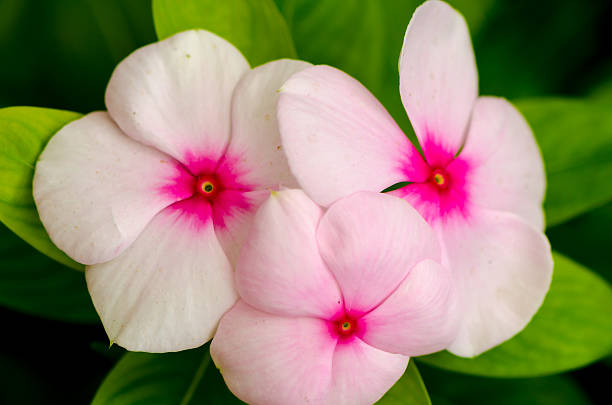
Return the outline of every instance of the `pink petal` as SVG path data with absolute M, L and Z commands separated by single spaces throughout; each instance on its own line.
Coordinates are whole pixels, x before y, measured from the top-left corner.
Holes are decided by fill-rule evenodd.
M 427 148 L 430 144 L 440 146 L 454 154 L 460 149 L 469 120 L 470 114 L 478 93 L 478 81 L 474 55 L 468 29 L 464 18 L 446 3 L 434 0 L 430 0 L 417 8 L 409 24 L 405 36 L 399 64 L 401 97 L 414 129 L 429 162 L 434 163 Z
M 232 269 L 214 233 L 210 207 L 205 201 L 186 200 L 167 208 L 156 216 L 130 248 L 118 257 L 108 262 L 88 267 L 86 273 L 87 282 L 90 294 L 110 340 L 129 350 L 155 352 L 175 351 L 198 347 L 211 338 L 220 318 L 234 303 L 237 297 L 234 289 Z
M 236 269 L 236 284 L 241 297 L 252 306 L 271 313 L 304 316 L 312 315 L 329 318 L 342 309 L 342 298 L 336 282 L 319 255 L 315 234 L 316 227 L 322 214 L 321 209 L 300 190 L 285 190 L 272 195 L 261 207 L 256 216 L 250 235 L 242 250 Z
M 180 33 L 162 41 L 138 49 L 119 64 L 113 73 L 106 92 L 106 104 L 110 114 L 126 134 L 141 142 L 155 147 L 173 156 L 188 166 L 200 164 L 192 161 L 196 156 L 206 156 L 216 162 L 225 149 L 230 135 L 230 112 L 232 93 L 238 81 L 249 68 L 248 63 L 236 48 L 225 40 L 209 32 L 201 30 L 192 30 Z
M 222 319 L 211 345 L 211 355 L 215 363 L 220 370 L 230 390 L 240 399 L 253 405 L 262 404 L 321 404 L 330 386 L 332 367 L 332 355 L 337 342 L 330 334 L 325 321 L 314 318 L 293 318 L 281 317 L 258 311 L 240 300 Z
M 541 156 L 531 129 L 520 113 L 507 101 L 501 98 L 481 97 L 476 103 L 473 114 L 470 129 L 465 146 L 461 153 L 461 158 L 469 160 L 474 168 L 469 179 L 469 191 L 472 203 L 487 208 L 513 212 L 538 229 L 543 229 L 544 223 L 542 207 L 545 188 L 545 174 Z
M 553 265 L 550 246 L 544 234 L 513 213 L 480 209 L 472 217 L 469 223 L 462 220 L 452 221 L 440 225 L 439 232 L 445 251 L 448 266 L 453 273 L 457 290 L 462 317 L 457 338 L 448 349 L 459 356 L 475 356 L 510 338 L 522 330 L 539 308 L 549 288 Z
M 34 178 L 33 193 L 42 222 L 54 243 L 71 257 L 82 263 L 91 264 L 105 262 L 117 256 L 132 243 L 151 219 L 167 205 L 191 195 L 190 176 L 175 160 L 166 155 L 132 140 L 121 132 L 105 112 L 95 112 L 69 124 L 60 130 L 49 142 L 38 161 Z
M 298 188 L 297 182 L 291 173 L 281 144 L 276 115 L 276 107 L 281 86 L 291 75 L 311 65 L 305 62 L 285 59 L 271 62 L 260 66 L 246 73 L 236 88 L 232 105 L 232 133 L 227 152 L 233 156 L 240 156 L 236 163 L 234 170 L 241 173 L 240 180 L 244 183 L 256 185 L 260 188 L 278 189 L 280 186 Z
M 404 200 L 390 195 L 368 192 L 359 192 L 338 201 L 331 206 L 321 220 L 317 232 L 317 237 L 321 255 L 338 282 L 344 298 L 347 310 L 357 315 L 367 312 L 379 304 L 396 289 L 412 268 L 419 262 L 428 258 L 440 261 L 440 249 L 434 232 L 418 213 Z
M 302 187 L 317 203 L 326 206 L 339 198 L 361 190 L 380 192 L 395 183 L 409 179 L 416 181 L 424 180 L 428 170 L 420 156 L 384 108 L 367 89 L 354 79 L 342 72 L 329 66 L 314 66 L 292 76 L 282 88 L 278 106 L 278 118 L 282 141 L 291 169 Z
M 215 227 L 215 232 L 230 262 L 234 266 L 237 260 L 240 249 L 246 239 L 254 217 L 258 208 L 265 199 L 269 196 L 270 192 L 266 190 L 245 191 L 233 190 L 223 190 L 217 195 L 212 204 Z
M 321 403 L 333 405 L 349 405 L 372 404 L 383 396 L 403 374 L 408 364 L 409 358 L 402 355 L 389 353 L 370 346 L 359 339 L 355 339 L 349 344 L 338 344 L 334 353 L 333 360 L 332 386 L 326 401 Z
M 361 318 L 365 325 L 365 332 L 362 339 L 367 343 L 384 351 L 412 356 L 424 355 L 444 349 L 455 339 L 457 331 L 457 320 L 455 302 L 454 288 L 450 271 L 431 260 L 424 260 L 415 266 L 397 289 L 379 306 Z

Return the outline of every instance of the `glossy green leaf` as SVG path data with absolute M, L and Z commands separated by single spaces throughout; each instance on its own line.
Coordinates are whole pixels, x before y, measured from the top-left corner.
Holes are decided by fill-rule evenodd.
M 32 196 L 32 181 L 36 162 L 44 147 L 53 134 L 66 124 L 80 117 L 77 113 L 65 111 L 31 107 L 8 107 L 0 110 L 0 220 L 10 229 L 38 250 L 54 259 L 75 269 L 83 269 L 83 266 L 70 259 L 51 242 L 39 218 Z
M 555 265 L 552 284 L 544 303 L 529 325 L 514 338 L 473 359 L 460 358 L 447 352 L 417 358 L 422 362 L 453 371 L 493 377 L 530 377 L 548 375 L 581 367 L 598 360 L 612 353 L 612 287 L 600 277 L 580 265 L 557 253 L 554 256 Z
M 360 81 L 379 99 L 406 133 L 412 137 L 412 130 L 400 98 L 398 65 L 399 57 L 406 29 L 414 11 L 423 1 L 419 0 L 379 1 L 345 0 L 276 0 L 290 28 L 296 47 L 299 58 L 317 64 L 326 64 L 339 68 Z M 487 11 L 493 4 L 493 0 L 453 0 L 448 2 L 465 15 L 472 32 L 477 32 Z
M 160 40 L 182 31 L 197 28 L 206 29 L 226 39 L 237 47 L 245 56 L 253 67 L 269 61 L 286 57 L 295 58 L 295 51 L 289 30 L 281 14 L 272 0 L 180 0 L 153 0 L 153 15 L 157 34 Z
M 420 367 L 423 377 L 431 388 L 430 392 L 434 404 L 448 404 L 463 405 L 484 404 L 507 405 L 527 404 L 548 405 L 589 405 L 590 403 L 584 392 L 580 388 L 569 376 L 553 376 L 523 379 L 504 379 L 477 377 L 448 372 L 423 365 Z
M 0 223 L 0 255 L 2 262 L 0 269 L 0 305 L 22 312 L 52 319 L 75 322 L 98 323 L 98 317 L 89 297 L 83 273 L 77 272 L 49 258 L 38 252 L 19 238 Z
M 612 188 L 610 181 L 612 177 L 612 116 L 609 105 L 585 100 L 551 99 L 535 99 L 518 101 L 516 105 L 525 116 L 532 127 L 543 155 L 547 174 L 547 189 L 545 205 L 546 221 L 548 226 L 561 223 L 612 200 Z
M 377 403 L 379 405 L 431 405 L 431 401 L 420 374 L 414 361 L 411 359 L 407 369 L 404 374 L 394 385 Z
M 221 376 L 210 357 L 208 344 L 200 348 L 180 352 L 159 354 L 129 352 L 125 354 L 107 376 L 98 390 L 91 405 L 146 405 L 153 404 L 176 405 L 201 404 L 242 404 L 226 387 Z

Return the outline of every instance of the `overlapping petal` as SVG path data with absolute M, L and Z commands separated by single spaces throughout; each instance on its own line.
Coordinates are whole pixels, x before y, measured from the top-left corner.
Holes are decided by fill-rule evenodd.
M 175 351 L 198 347 L 211 338 L 220 318 L 234 303 L 237 298 L 234 286 L 232 268 L 214 234 L 210 205 L 193 205 L 193 201 L 185 200 L 165 209 L 156 216 L 130 248 L 118 257 L 108 262 L 88 267 L 86 271 L 87 284 L 94 304 L 110 339 L 128 350 L 155 352 Z
M 410 205 L 400 198 L 380 193 L 366 192 L 359 192 L 338 201 L 331 206 L 321 220 L 317 232 L 317 238 L 321 255 L 340 286 L 347 310 L 362 313 L 367 312 L 382 302 L 387 296 L 393 292 L 416 264 L 425 259 L 440 260 L 440 248 L 435 234 L 420 215 Z
M 545 175 L 542 158 L 532 132 L 522 115 L 505 99 L 490 97 L 480 97 L 475 105 L 470 128 L 464 148 L 460 155 L 462 159 L 468 160 L 473 168 L 468 177 L 469 193 L 472 203 L 487 208 L 513 212 L 538 229 L 543 229 L 544 223 L 542 205 L 545 189 Z
M 332 359 L 336 342 L 330 335 L 326 322 L 317 318 L 300 317 L 294 318 L 278 316 L 259 311 L 240 300 L 222 319 L 214 339 L 211 344 L 211 355 L 215 363 L 220 370 L 230 390 L 242 400 L 254 405 L 263 404 L 277 405 L 292 404 L 327 404 L 326 397 L 332 380 Z
M 232 104 L 232 132 L 227 155 L 239 157 L 230 162 L 242 183 L 263 188 L 277 189 L 280 187 L 297 188 L 297 183 L 290 171 L 281 143 L 276 114 L 277 103 L 279 96 L 279 90 L 285 81 L 293 74 L 310 66 L 307 62 L 285 59 L 267 63 L 247 72 L 236 87 Z M 225 161 L 220 165 L 229 163 Z
M 450 271 L 433 260 L 424 260 L 411 269 L 407 276 L 396 290 L 377 307 L 362 318 L 365 325 L 365 331 L 362 339 L 367 343 L 386 352 L 397 353 L 413 356 L 417 356 L 434 352 L 444 349 L 455 339 L 457 331 L 457 315 L 455 301 L 455 291 Z
M 161 41 L 138 49 L 119 64 L 112 75 L 106 93 L 106 105 L 111 116 L 123 131 L 132 138 L 165 152 L 182 162 L 194 173 L 212 169 L 226 148 L 230 135 L 230 118 L 232 94 L 237 83 L 250 66 L 237 49 L 225 40 L 209 32 L 201 30 L 189 30 Z M 201 160 L 200 156 L 207 156 L 206 160 Z
M 463 17 L 446 3 L 435 0 L 430 0 L 417 8 L 409 24 L 405 36 L 399 64 L 401 98 L 429 164 L 439 164 L 437 157 L 428 152 L 428 145 L 432 144 L 443 147 L 452 157 L 461 147 L 468 124 L 473 106 L 478 94 L 478 80 L 474 55 L 468 29 Z
M 151 219 L 167 205 L 191 195 L 192 191 L 188 186 L 190 176 L 174 159 L 147 146 L 140 144 L 123 134 L 105 112 L 95 112 L 65 126 L 51 139 L 38 161 L 34 178 L 33 195 L 42 221 L 51 238 L 57 246 L 78 262 L 89 264 L 101 263 L 116 257 L 132 243 Z
M 267 312 L 292 316 L 309 316 L 330 317 L 342 308 L 342 297 L 335 279 L 326 266 L 319 254 L 315 232 L 323 211 L 300 190 L 285 190 L 274 194 L 261 206 L 257 214 L 249 237 L 243 248 L 236 270 L 236 283 L 240 296 L 249 304 Z
M 419 154 L 375 97 L 357 81 L 344 73 L 329 66 L 313 66 L 292 76 L 283 86 L 278 104 L 278 118 L 282 141 L 293 172 L 302 187 L 317 203 L 327 206 L 337 199 L 357 191 L 365 190 L 379 192 L 393 184 L 409 178 L 413 181 L 423 180 L 427 174 L 426 169 Z
M 512 213 L 480 209 L 474 213 L 469 222 L 459 220 L 447 223 L 439 233 L 447 259 L 447 266 L 452 270 L 457 290 L 462 320 L 457 338 L 449 347 L 450 351 L 461 356 L 474 356 L 512 337 L 526 326 L 542 303 L 551 281 L 553 265 L 550 245 L 543 233 Z

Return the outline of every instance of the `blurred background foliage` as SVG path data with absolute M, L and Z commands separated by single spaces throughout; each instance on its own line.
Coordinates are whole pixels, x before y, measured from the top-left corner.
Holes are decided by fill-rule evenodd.
M 604 0 L 457 0 L 449 1 L 465 15 L 472 34 L 480 78 L 481 93 L 500 95 L 527 106 L 523 98 L 552 97 L 576 98 L 583 115 L 578 126 L 572 127 L 568 153 L 590 143 L 594 135 L 612 140 L 612 114 L 612 25 L 612 2 Z M 46 258 L 0 224 L 0 311 L 4 324 L 0 349 L 0 404 L 81 404 L 90 402 L 103 379 L 124 352 L 119 347 L 108 348 L 106 336 L 89 300 L 82 274 Z M 151 0 L 0 0 L 0 107 L 24 105 L 64 109 L 84 113 L 104 108 L 104 89 L 115 65 L 133 50 L 156 40 Z M 409 136 L 412 130 L 399 100 L 397 62 L 406 26 L 419 0 L 274 0 L 294 40 L 295 51 L 300 59 L 337 66 L 362 81 L 385 105 Z M 419 362 L 419 368 L 434 404 L 494 403 L 503 404 L 609 404 L 609 388 L 600 382 L 612 381 L 612 361 L 608 359 L 562 375 L 528 379 L 500 379 L 468 376 L 440 370 Z M 547 233 L 554 249 L 612 281 L 610 253 L 612 229 L 612 180 L 595 167 L 589 176 L 601 186 L 587 211 L 559 211 Z M 118 372 L 151 360 L 147 355 L 124 356 Z M 184 363 L 180 354 L 166 357 L 171 370 L 179 364 L 196 369 L 199 363 Z M 600 166 L 612 164 L 611 149 L 599 148 Z M 562 202 L 564 186 L 577 188 L 581 185 L 556 184 L 549 177 L 549 184 Z M 546 119 L 553 121 L 567 118 L 553 111 Z M 194 393 L 193 404 L 204 387 Z M 96 397 L 97 403 L 110 403 Z M 221 391 L 216 398 L 227 398 Z

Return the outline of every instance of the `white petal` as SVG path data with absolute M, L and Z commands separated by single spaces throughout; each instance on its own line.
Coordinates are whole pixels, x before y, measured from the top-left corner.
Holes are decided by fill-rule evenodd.
M 211 338 L 220 318 L 233 304 L 237 297 L 233 285 L 233 271 L 215 236 L 209 206 L 199 207 L 198 213 L 182 210 L 182 202 L 167 208 L 156 216 L 130 248 L 120 256 L 106 263 L 88 267 L 86 273 L 87 283 L 95 307 L 99 314 L 110 340 L 131 351 L 163 352 L 183 350 L 200 346 Z
M 209 32 L 201 30 L 190 30 L 175 35 L 162 41 L 138 49 L 119 64 L 113 73 L 106 92 L 106 104 L 110 114 L 126 134 L 143 143 L 154 146 L 178 159 L 191 168 L 197 165 L 197 157 L 205 156 L 215 162 L 225 150 L 230 134 L 230 113 L 233 90 L 241 77 L 249 68 L 246 60 L 235 47 L 225 40 Z
M 266 63 L 246 73 L 236 88 L 232 106 L 232 133 L 230 143 L 228 147 L 228 155 L 241 157 L 236 161 L 234 170 L 244 174 L 239 177 L 241 182 L 268 188 L 277 189 L 281 186 L 292 188 L 297 188 L 297 183 L 290 171 L 285 154 L 282 148 L 276 115 L 276 108 L 279 95 L 279 90 L 285 81 L 293 74 L 311 65 L 305 62 L 285 59 Z
M 514 213 L 476 209 L 468 222 L 461 219 L 439 225 L 439 232 L 447 258 L 447 264 L 453 273 L 459 301 L 460 322 L 458 338 L 447 349 L 460 356 L 475 356 L 511 338 L 525 327 L 539 308 L 548 290 L 552 275 L 553 262 L 549 243 L 543 233 L 525 222 Z
M 134 141 L 122 133 L 105 112 L 95 112 L 65 126 L 51 139 L 38 161 L 33 183 L 33 195 L 42 221 L 53 242 L 75 260 L 87 264 L 100 263 L 114 258 L 129 246 L 155 214 L 171 203 L 191 195 L 192 190 L 187 187 L 189 176 L 177 161 L 166 155 Z M 186 176 L 187 181 L 179 181 Z
M 414 129 L 429 162 L 434 163 L 428 153 L 428 142 L 440 146 L 452 155 L 460 149 L 478 91 L 478 80 L 473 50 L 467 26 L 463 17 L 446 3 L 435 0 L 430 0 L 421 5 L 415 12 L 406 31 L 399 64 L 401 97 Z

